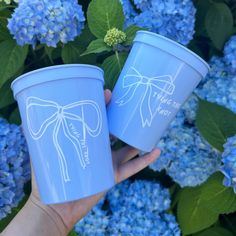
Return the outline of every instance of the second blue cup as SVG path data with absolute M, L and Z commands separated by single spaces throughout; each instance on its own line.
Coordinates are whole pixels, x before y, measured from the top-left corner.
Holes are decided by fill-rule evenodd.
M 208 73 L 209 67 L 206 62 L 194 53 L 183 46 L 169 39 L 159 35 L 145 31 L 139 31 L 136 35 L 133 46 L 123 69 L 113 91 L 113 96 L 108 108 L 108 117 L 110 133 L 127 143 L 143 151 L 149 152 L 153 149 L 170 123 L 174 118 L 181 106 L 186 100 L 201 80 Z

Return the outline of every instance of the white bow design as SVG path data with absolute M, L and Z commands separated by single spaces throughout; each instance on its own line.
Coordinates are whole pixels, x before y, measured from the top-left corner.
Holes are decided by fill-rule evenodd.
M 63 106 L 60 105 L 54 101 L 46 100 L 36 97 L 27 97 L 26 105 L 26 109 L 27 123 L 28 129 L 33 139 L 36 140 L 40 139 L 45 133 L 50 125 L 54 125 L 52 136 L 53 143 L 55 147 L 58 154 L 61 174 L 65 182 L 70 181 L 67 162 L 62 148 L 58 142 L 58 133 L 61 128 L 66 138 L 72 143 L 79 158 L 81 165 L 83 169 L 87 166 L 86 165 L 83 155 L 82 147 L 80 141 L 75 133 L 71 132 L 69 128 L 68 121 L 78 121 L 82 123 L 83 131 L 83 141 L 86 142 L 86 133 L 93 137 L 97 136 L 101 133 L 102 123 L 101 112 L 98 105 L 94 101 L 90 100 L 85 100 L 79 101 Z M 35 131 L 32 127 L 33 122 L 31 120 L 29 109 L 32 108 L 42 110 L 41 112 L 54 111 L 52 115 L 44 120 Z M 93 117 L 96 122 L 96 127 L 93 129 L 86 123 L 84 115 L 84 108 L 89 106 L 95 110 L 97 117 Z M 72 108 L 81 109 L 81 116 L 74 114 Z
M 126 104 L 132 100 L 138 87 L 144 86 L 144 92 L 141 96 L 140 109 L 140 113 L 142 121 L 142 125 L 143 127 L 147 126 L 151 126 L 152 121 L 156 113 L 157 109 L 157 104 L 153 102 L 153 99 L 160 90 L 162 95 L 173 95 L 175 89 L 174 80 L 171 75 L 164 75 L 150 78 L 146 76 L 141 75 L 138 70 L 131 66 L 129 73 L 124 76 L 123 81 L 123 88 L 127 90 L 124 95 L 115 102 L 122 106 Z

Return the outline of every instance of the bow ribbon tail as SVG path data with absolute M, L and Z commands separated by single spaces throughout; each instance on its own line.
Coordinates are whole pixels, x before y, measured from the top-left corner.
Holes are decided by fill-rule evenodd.
M 71 132 L 68 126 L 66 119 L 64 119 L 62 125 L 63 123 L 63 128 L 65 136 L 68 138 L 73 145 L 79 158 L 80 163 L 83 169 L 85 169 L 86 165 L 86 164 L 83 158 L 83 154 L 81 145 L 78 139 L 72 134 L 71 133 Z
M 116 104 L 117 103 L 120 105 L 118 106 L 122 106 L 129 102 L 129 101 L 133 99 L 135 92 L 138 87 L 139 83 L 135 83 L 135 84 L 128 86 L 128 88 L 124 95 L 120 98 L 116 100 Z
M 149 83 L 146 87 L 146 90 L 142 98 L 140 106 L 140 113 L 143 127 L 147 126 L 151 127 L 150 126 L 152 122 L 153 118 L 154 111 L 153 113 L 152 98 L 152 89 L 150 84 Z
M 56 149 L 59 157 L 59 161 L 60 169 L 62 176 L 65 182 L 71 181 L 68 173 L 68 168 L 65 156 L 59 144 L 58 139 L 58 135 L 61 124 L 63 124 L 63 121 L 58 119 L 54 128 L 53 133 L 53 142 Z

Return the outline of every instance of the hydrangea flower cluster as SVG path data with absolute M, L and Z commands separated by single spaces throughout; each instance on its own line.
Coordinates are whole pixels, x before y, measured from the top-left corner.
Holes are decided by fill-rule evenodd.
M 30 178 L 30 168 L 29 157 L 26 142 L 22 133 L 21 128 L 13 124 L 10 124 L 1 118 L 0 119 L 0 219 L 4 218 L 8 213 L 10 213 L 12 208 L 17 206 L 22 199 L 24 195 L 23 189 L 25 184 Z
M 184 124 L 193 125 L 195 121 L 196 117 L 196 113 L 198 105 L 198 99 L 195 95 L 191 95 L 178 112 L 174 120 L 172 121 L 170 125 L 170 130 L 171 128 L 180 127 L 184 125 Z M 168 133 L 168 130 L 167 131 Z
M 224 48 L 224 59 L 230 71 L 230 72 L 235 74 L 236 72 L 236 35 L 235 35 L 230 38 L 230 39 L 226 44 Z
M 176 236 L 180 235 L 180 230 L 178 225 L 174 216 L 164 212 L 170 207 L 170 195 L 167 189 L 165 189 L 155 182 L 139 180 L 132 182 L 128 180 L 117 186 L 109 192 L 106 199 L 109 206 L 109 211 L 102 210 L 102 204 L 97 205 L 83 220 L 77 223 L 75 229 L 77 233 L 85 235 L 100 235 L 98 236 L 109 235 L 113 236 L 120 235 L 128 235 L 132 236 L 141 235 L 161 235 Z
M 188 127 L 186 124 L 181 127 L 177 127 L 169 129 L 167 133 L 161 140 L 158 145 L 158 146 L 162 151 L 160 158 L 149 167 L 156 171 L 160 171 L 165 169 L 168 175 L 176 182 L 182 187 L 189 186 L 195 186 L 199 185 L 205 181 L 212 174 L 220 169 L 221 162 L 219 153 L 203 140 L 195 127 Z
M 126 27 L 130 25 L 134 24 L 134 18 L 137 14 L 134 9 L 131 3 L 130 4 L 130 0 L 120 0 L 121 3 L 123 7 L 123 12 L 125 16 L 125 25 Z
M 124 207 L 127 211 L 133 209 L 147 211 L 153 211 L 162 212 L 170 207 L 170 199 L 169 190 L 165 189 L 159 184 L 155 182 L 147 181 L 134 181 L 136 182 L 125 181 L 125 182 L 117 186 L 109 193 L 107 197 L 109 201 L 111 210 L 114 212 Z
M 153 212 L 143 211 L 131 211 L 119 210 L 112 215 L 110 222 L 109 231 L 109 235 L 113 236 L 122 235 L 136 236 L 139 235 L 162 236 L 180 236 L 180 230 L 175 218 L 173 215 L 164 213 L 158 214 Z
M 199 85 L 195 90 L 194 93 L 201 98 L 210 102 L 213 102 L 226 107 L 236 113 L 236 77 L 233 77 L 233 73 L 229 66 L 226 65 L 224 58 L 212 57 L 209 63 L 210 67 L 210 71 L 206 77 Z M 192 95 L 184 104 L 173 121 L 171 127 L 181 126 L 185 123 L 192 125 L 194 124 L 196 118 L 196 114 L 198 106 L 198 100 L 196 96 Z
M 125 16 L 127 21 L 126 25 L 134 23 L 139 26 L 143 27 L 179 42 L 185 45 L 187 45 L 193 37 L 194 32 L 195 18 L 196 10 L 191 0 L 164 0 L 149 0 L 151 1 L 143 0 L 134 0 L 134 4 L 141 13 L 134 14 L 134 11 L 132 5 L 130 5 L 130 2 L 122 0 Z
M 222 159 L 223 165 L 221 169 L 221 170 L 225 177 L 224 180 L 224 185 L 227 186 L 232 187 L 235 193 L 236 193 L 236 164 L 235 166 L 236 160 L 236 134 L 235 136 L 228 138 L 226 143 L 224 145 L 224 151 L 222 155 Z
M 230 40 L 226 44 L 224 48 L 224 57 L 221 58 L 213 56 L 209 63 L 211 68 L 210 72 L 201 85 L 196 90 L 197 95 L 203 99 L 224 106 L 234 112 L 236 112 L 236 53 L 236 36 L 232 36 Z
M 93 235 L 105 235 L 106 232 L 108 227 L 109 221 L 109 217 L 107 211 L 102 210 L 102 207 L 104 203 L 104 197 L 86 216 L 75 225 L 75 230 L 78 235 L 90 236 Z
M 76 0 L 51 0 L 53 1 L 44 0 L 40 1 L 36 0 L 25 0 L 20 2 L 18 7 L 15 10 L 11 18 L 8 23 L 8 27 L 11 33 L 14 37 L 19 45 L 30 44 L 35 46 L 38 40 L 41 44 L 46 44 L 52 47 L 56 47 L 58 42 L 66 43 L 73 40 L 77 36 L 80 34 L 83 28 L 85 19 L 82 7 L 78 4 Z
M 176 236 L 180 235 L 180 230 L 174 216 L 164 212 L 170 207 L 170 196 L 168 190 L 165 189 L 156 182 L 140 180 L 136 180 L 135 182 L 127 181 L 115 187 L 108 195 L 108 199 L 113 213 L 109 223 L 109 235 L 128 235 L 132 236 L 139 235 L 161 235 Z
M 126 40 L 126 34 L 122 31 L 117 29 L 117 28 L 113 28 L 109 30 L 108 30 L 104 38 L 104 42 L 109 46 L 114 46 L 123 42 Z
M 225 64 L 223 58 L 213 57 L 210 64 L 212 65 L 211 70 L 211 71 L 208 76 L 207 75 L 206 81 L 201 87 L 196 90 L 197 95 L 203 99 L 204 99 L 210 102 L 213 102 L 226 107 L 234 112 L 236 112 L 236 77 L 233 76 L 230 71 Z

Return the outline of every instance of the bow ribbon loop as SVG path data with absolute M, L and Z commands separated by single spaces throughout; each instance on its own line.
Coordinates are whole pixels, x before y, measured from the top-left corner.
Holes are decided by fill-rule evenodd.
M 63 106 L 60 105 L 54 101 L 46 100 L 36 97 L 28 97 L 26 103 L 26 112 L 27 124 L 29 132 L 31 136 L 34 140 L 38 140 L 44 136 L 50 126 L 53 126 L 52 139 L 55 148 L 58 154 L 61 175 L 64 181 L 66 182 L 70 181 L 67 162 L 63 149 L 60 145 L 58 141 L 58 135 L 60 130 L 63 131 L 65 137 L 70 141 L 74 148 L 77 154 L 82 168 L 84 169 L 87 165 L 84 159 L 83 149 L 81 142 L 86 143 L 86 136 L 88 133 L 91 137 L 95 137 L 100 134 L 102 126 L 102 118 L 100 109 L 98 105 L 94 101 L 90 100 L 85 100 L 79 101 Z M 83 138 L 78 138 L 78 132 L 75 132 L 70 128 L 69 121 L 71 125 L 73 121 L 78 122 L 82 124 L 82 134 L 79 134 Z M 87 109 L 95 111 L 96 115 L 92 118 L 95 122 L 95 126 L 87 123 L 85 115 Z M 32 121 L 31 111 L 37 111 L 41 114 L 45 114 L 47 115 L 42 121 L 38 119 L 38 123 Z
M 175 89 L 174 80 L 171 75 L 164 75 L 155 77 L 151 77 L 143 76 L 138 70 L 133 67 L 131 67 L 128 72 L 123 78 L 122 84 L 125 92 L 120 98 L 115 101 L 120 107 L 128 103 L 132 100 L 136 93 L 136 91 L 139 87 L 143 87 L 142 98 L 140 104 L 140 113 L 143 127 L 148 126 L 150 127 L 153 119 L 157 111 L 157 104 L 153 105 L 153 100 L 158 93 L 162 95 L 173 95 Z

